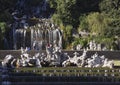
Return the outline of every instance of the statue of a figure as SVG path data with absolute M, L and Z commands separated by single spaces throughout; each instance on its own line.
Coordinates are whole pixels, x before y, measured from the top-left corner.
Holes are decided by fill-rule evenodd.
M 76 50 L 81 50 L 82 48 L 82 47 L 79 43 L 76 47 Z
M 11 55 L 6 55 L 6 56 L 2 62 L 2 66 L 5 67 L 11 67 L 11 63 L 14 59 L 15 58 Z
M 91 40 L 89 43 L 90 50 L 93 50 L 93 42 Z
M 53 48 L 51 44 L 48 44 L 46 47 L 47 59 L 46 57 L 47 61 L 50 61 L 52 56 Z
M 114 65 L 113 60 L 109 61 L 107 57 L 104 61 L 103 66 L 101 67 L 106 67 L 113 68 Z
M 97 46 L 97 50 L 100 51 L 101 51 L 101 44 L 98 44 Z
M 93 40 L 93 50 L 96 50 L 97 48 L 96 42 Z
M 87 50 L 84 49 L 83 54 L 80 56 L 81 60 L 85 60 L 87 57 Z

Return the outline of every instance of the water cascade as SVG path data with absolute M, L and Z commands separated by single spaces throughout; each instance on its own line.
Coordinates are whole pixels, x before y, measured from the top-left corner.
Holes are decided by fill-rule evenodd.
M 53 24 L 52 25 L 54 25 L 52 28 L 51 23 L 50 19 L 40 19 L 40 23 L 39 21 L 38 24 L 35 25 L 30 27 L 27 29 L 18 29 L 14 30 L 13 35 L 13 37 L 14 45 L 13 45 L 15 49 L 20 49 L 22 47 L 28 47 L 35 50 L 45 50 L 46 45 L 50 44 L 52 45 L 56 44 L 60 47 L 62 48 L 62 34 L 59 28 Z M 45 24 L 46 23 L 48 24 Z
M 49 18 L 48 20 L 46 20 L 41 23 L 37 24 L 38 26 L 31 28 L 31 48 L 34 49 L 40 50 L 41 49 L 45 50 L 45 46 L 49 44 L 53 44 L 51 45 L 56 44 L 60 47 L 63 47 L 61 46 L 62 42 L 62 36 L 61 31 L 57 28 L 59 27 L 50 27 L 50 23 L 52 22 L 49 22 Z M 45 21 L 47 24 L 44 24 Z M 40 25 L 42 26 L 39 26 Z
M 10 38 L 10 42 L 9 44 L 11 49 L 15 49 L 16 50 L 21 48 L 22 47 L 26 48 L 27 47 L 28 47 L 35 50 L 45 50 L 46 45 L 50 44 L 52 45 L 56 44 L 62 48 L 62 35 L 60 30 L 58 26 L 56 26 L 48 17 L 52 14 L 49 14 L 50 10 L 49 11 L 49 6 L 47 2 L 47 0 L 43 0 L 39 3 L 36 4 L 38 5 L 29 5 L 31 4 L 31 0 L 18 0 L 18 3 L 17 1 L 15 9 L 12 14 L 14 21 L 14 22 L 11 27 L 12 32 L 11 30 L 10 37 L 12 34 L 12 38 Z

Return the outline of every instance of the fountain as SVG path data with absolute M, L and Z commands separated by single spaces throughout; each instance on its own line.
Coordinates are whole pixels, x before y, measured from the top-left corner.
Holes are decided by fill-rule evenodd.
M 31 27 L 27 29 L 16 29 L 14 33 L 13 32 L 14 45 L 15 49 L 20 49 L 20 47 L 25 47 L 23 48 L 28 47 L 32 48 L 30 49 L 39 50 L 46 50 L 44 49 L 47 44 L 53 44 L 53 41 L 56 41 L 57 45 L 59 45 L 62 49 L 62 34 L 59 28 L 58 30 L 58 27 L 54 28 L 50 28 L 49 30 L 50 24 L 49 26 L 50 22 L 48 22 L 49 20 L 44 21 L 40 20 L 43 22 L 39 22 L 36 26 Z M 44 24 L 46 21 L 47 23 L 46 25 Z M 42 27 L 43 25 L 44 27 L 44 28 Z
M 19 78 L 20 77 L 20 79 L 28 78 L 29 82 L 32 83 L 32 81 L 30 80 L 29 80 L 31 77 L 34 82 L 35 78 L 39 80 L 39 82 L 46 82 L 45 79 L 49 80 L 45 72 L 44 74 L 45 71 L 49 73 L 48 75 L 50 75 L 50 79 L 57 79 L 57 81 L 61 81 L 59 83 L 65 80 L 63 83 L 66 81 L 68 82 L 67 78 L 68 79 L 70 79 L 69 81 L 70 83 L 72 79 L 74 81 L 75 79 L 79 81 L 78 82 L 87 77 L 88 77 L 88 81 L 89 80 L 94 77 L 95 77 L 96 80 L 96 75 L 98 75 L 98 74 L 95 69 L 92 73 L 92 69 L 90 68 L 102 67 L 106 67 L 113 68 L 113 61 L 108 60 L 104 55 L 101 56 L 96 53 L 93 55 L 89 57 L 88 58 L 87 52 L 88 51 L 84 50 L 82 55 L 81 55 L 78 53 L 79 51 L 72 53 L 72 57 L 70 54 L 62 52 L 62 34 L 59 28 L 49 19 L 44 19 L 43 13 L 44 14 L 46 10 L 47 12 L 47 2 L 46 0 L 42 0 L 44 1 L 42 7 L 40 6 L 32 7 L 32 15 L 31 15 L 24 10 L 26 10 L 25 7 L 26 7 L 25 2 L 28 0 L 19 0 L 18 5 L 19 3 L 19 10 L 17 9 L 16 13 L 13 13 L 13 17 L 15 21 L 12 26 L 12 29 L 11 33 L 12 37 L 10 41 L 12 43 L 10 47 L 15 50 L 21 49 L 21 55 L 18 55 L 20 56 L 16 58 L 15 56 L 11 55 L 6 55 L 6 56 L 2 62 L 3 69 L 4 68 L 12 68 L 16 69 L 19 68 L 22 70 L 22 67 L 38 67 L 36 68 L 33 68 L 33 71 L 29 71 L 28 74 L 29 75 L 20 76 L 10 75 L 9 72 L 7 75 L 3 75 L 2 73 L 2 77 L 7 76 L 10 78 L 11 82 L 7 81 L 10 80 L 4 81 L 3 80 L 2 85 L 11 85 L 13 80 L 18 80 Z M 82 68 L 75 69 L 73 68 L 59 68 L 62 70 L 60 70 L 53 68 L 52 69 L 47 71 L 41 67 L 52 67 L 65 67 L 69 66 L 84 67 Z M 100 44 L 96 45 L 94 41 L 93 43 L 90 43 L 89 50 L 102 50 Z M 28 53 L 30 52 L 27 52 L 31 49 L 32 50 L 39 50 L 39 52 L 34 54 L 33 56 Z M 41 72 L 40 76 L 36 76 L 30 75 L 30 73 L 29 72 L 33 72 L 33 74 Z M 79 45 L 77 46 L 77 50 L 81 50 L 83 46 Z M 28 22 L 32 19 L 34 21 L 36 22 L 34 23 L 32 23 Z M 20 15 L 22 10 L 23 14 L 22 13 L 21 17 L 18 17 L 19 13 Z M 44 52 L 40 50 L 47 50 L 43 53 L 40 53 L 40 52 Z M 18 73 L 20 72 L 19 69 L 15 71 Z M 87 68 L 86 72 L 83 68 Z M 43 79 L 40 81 L 39 77 Z M 98 80 L 100 80 L 99 76 L 98 76 Z M 13 79 L 13 78 L 17 78 L 18 79 Z M 22 74 L 22 72 L 24 73 L 25 72 L 21 71 Z M 68 75 L 72 75 L 70 76 L 68 77 Z M 109 74 L 104 73 L 107 75 Z M 23 81 L 25 81 L 26 80 L 21 80 Z M 51 80 L 49 83 L 52 82 Z M 4 41 L 7 42 L 7 40 Z M 39 68 L 39 70 L 37 69 L 38 68 Z M 85 74 L 82 73 L 84 72 Z M 95 73 L 97 74 L 93 74 L 94 73 Z M 103 78 L 104 79 L 107 77 Z M 18 82 L 21 83 L 20 81 Z
M 13 68 L 20 67 L 42 67 L 46 66 L 49 67 L 53 66 L 57 67 L 60 66 L 65 67 L 69 66 L 86 67 L 94 68 L 97 67 L 106 67 L 113 68 L 114 65 L 113 60 L 108 60 L 108 58 L 104 58 L 106 57 L 104 55 L 100 56 L 96 53 L 90 57 L 87 56 L 87 52 L 88 51 L 84 50 L 82 55 L 80 56 L 79 57 L 79 53 L 75 52 L 74 54 L 73 52 L 74 56 L 71 56 L 67 54 L 62 53 L 61 49 L 57 44 L 53 44 L 53 47 L 52 44 L 51 44 L 47 46 L 46 47 L 46 51 L 45 55 L 43 52 L 40 56 L 40 53 L 37 53 L 33 55 L 35 56 L 30 56 L 32 55 L 28 54 L 28 50 L 27 47 L 25 50 L 22 46 L 21 51 L 21 57 L 19 57 L 15 58 L 14 56 L 10 55 L 6 55 L 6 56 L 2 62 L 2 66 L 5 67 Z
M 9 44 L 12 44 L 12 48 L 15 50 L 21 49 L 21 47 L 26 48 L 26 47 L 32 50 L 37 50 L 41 51 L 42 50 L 46 50 L 46 57 L 45 57 L 39 55 L 39 58 L 41 59 L 41 57 L 43 58 L 40 61 L 37 56 L 35 59 L 35 60 L 40 63 L 36 63 L 41 67 L 40 62 L 46 62 L 50 64 L 48 65 L 57 66 L 61 65 L 68 66 L 64 64 L 68 63 L 66 64 L 72 63 L 78 66 L 78 67 L 82 66 L 83 67 L 95 67 L 99 64 L 101 65 L 100 61 L 99 63 L 95 60 L 97 59 L 102 61 L 102 58 L 95 55 L 91 58 L 88 58 L 85 49 L 82 56 L 77 56 L 80 54 L 75 53 L 75 55 L 71 57 L 70 58 L 68 54 L 67 57 L 67 58 L 62 60 L 61 56 L 63 57 L 65 56 L 66 58 L 66 55 L 62 54 L 61 50 L 62 48 L 62 33 L 59 27 L 54 24 L 46 15 L 42 15 L 45 14 L 47 12 L 48 8 L 47 0 L 43 0 L 42 2 L 38 4 L 33 6 L 28 4 L 30 0 L 18 0 L 17 5 L 16 3 L 16 8 L 13 12 L 12 14 L 14 21 L 15 22 L 11 25 L 12 29 L 12 39 L 10 38 L 12 42 Z M 89 44 L 89 49 L 92 50 L 102 50 L 101 45 L 97 45 L 95 41 L 91 41 Z M 28 53 L 22 53 L 21 56 L 21 58 L 24 62 L 23 66 L 27 66 L 26 64 L 26 61 L 28 65 L 28 60 L 30 60 L 29 57 Z M 81 45 L 78 45 L 76 49 L 81 50 Z M 19 60 L 17 61 L 13 59 L 14 61 L 19 62 Z M 27 59 L 27 60 L 23 58 L 26 57 Z M 88 64 L 88 66 L 86 65 L 84 64 Z M 90 63 L 91 65 L 91 66 L 89 65 Z M 13 64 L 12 62 L 11 64 Z M 8 60 L 9 62 L 9 59 Z
M 13 16 L 14 22 L 11 26 L 12 30 L 10 33 L 10 38 L 9 43 L 10 49 L 17 50 L 21 48 L 22 47 L 27 48 L 25 47 L 29 47 L 32 50 L 45 50 L 46 45 L 49 44 L 53 44 L 53 41 L 56 41 L 57 45 L 59 45 L 62 49 L 62 34 L 59 28 L 55 25 L 53 23 L 50 19 L 46 18 L 51 14 L 45 13 L 47 12 L 49 7 L 48 6 L 47 0 L 44 0 L 37 4 L 38 5 L 29 6 L 29 4 L 30 0 L 18 0 L 17 4 L 16 5 L 15 9 L 11 15 Z M 12 34 L 12 38 L 11 36 Z M 46 15 L 47 14 L 49 15 Z

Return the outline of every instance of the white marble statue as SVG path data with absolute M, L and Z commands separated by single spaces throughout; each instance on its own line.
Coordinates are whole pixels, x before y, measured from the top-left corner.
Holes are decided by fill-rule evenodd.
M 93 42 L 91 41 L 90 40 L 89 45 L 90 50 L 93 50 Z
M 112 59 L 110 62 L 107 58 L 104 60 L 104 62 L 102 67 L 106 67 L 113 68 L 114 64 Z
M 100 56 L 96 53 L 92 56 L 90 56 L 92 57 L 87 59 L 87 64 L 89 64 L 85 66 L 88 67 L 106 67 L 113 68 L 114 64 L 112 59 L 112 61 L 110 61 L 106 58 L 105 57 L 104 55 Z
M 100 51 L 102 50 L 101 45 L 102 44 L 98 44 L 97 46 L 97 50 Z
M 60 66 L 62 65 L 64 67 L 69 66 L 86 67 L 94 68 L 97 67 L 106 67 L 113 68 L 114 64 L 113 61 L 108 60 L 104 55 L 100 56 L 97 52 L 88 58 L 87 54 L 87 50 L 84 50 L 82 55 L 79 56 L 79 53 L 75 52 L 73 54 L 75 55 L 73 56 L 68 55 L 68 53 L 62 53 L 61 48 L 55 44 L 53 45 L 55 46 L 50 45 L 46 46 L 46 54 L 44 53 L 37 53 L 33 56 L 31 56 L 31 55 L 27 53 L 27 48 L 25 49 L 24 50 L 21 46 L 21 53 L 20 58 L 15 58 L 14 56 L 10 55 L 6 55 L 6 56 L 2 62 L 2 66 L 5 67 L 15 68 L 16 67 L 26 67 L 30 66 L 35 67 L 42 67 L 42 65 L 47 66 Z
M 75 52 L 73 57 L 69 57 L 69 58 L 61 64 L 65 67 L 67 66 L 67 64 L 71 63 L 79 67 L 84 65 L 85 64 L 85 60 L 87 57 L 86 53 L 88 52 L 86 51 L 85 49 L 83 53 L 80 57 L 79 55 L 78 57 L 79 53 Z
M 43 67 L 41 65 L 40 58 L 39 60 L 40 53 L 36 53 L 38 54 L 35 54 L 36 66 L 39 67 Z
M 87 57 L 87 50 L 84 50 L 82 55 L 79 57 L 81 60 L 85 60 Z
M 102 65 L 102 61 L 100 57 L 100 55 L 99 57 L 97 53 L 96 52 L 93 56 L 92 55 L 90 59 L 89 57 L 88 63 L 88 67 L 100 67 Z
M 11 55 L 6 55 L 6 56 L 2 62 L 2 66 L 5 67 L 11 67 L 11 61 L 13 61 L 14 57 Z
M 76 47 L 76 50 L 81 50 L 82 48 L 82 47 L 79 43 Z

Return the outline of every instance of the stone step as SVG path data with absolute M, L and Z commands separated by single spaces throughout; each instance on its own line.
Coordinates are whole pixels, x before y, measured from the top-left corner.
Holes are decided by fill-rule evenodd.
M 41 81 L 42 82 L 87 82 L 85 81 L 90 82 L 104 82 L 102 81 L 106 82 L 110 81 L 115 82 L 117 81 L 118 83 L 120 80 L 120 79 L 117 79 L 113 77 L 99 77 L 95 76 L 97 77 L 93 77 L 87 76 L 89 77 L 85 76 L 87 77 L 71 77 L 73 76 L 67 77 L 49 77 L 35 76 L 10 76 L 9 79 L 9 81 L 14 82 L 37 82 Z
M 117 60 L 120 59 L 120 51 L 89 51 L 87 53 L 88 58 L 89 57 L 95 53 L 97 52 L 99 56 L 100 55 L 101 57 L 101 55 L 105 55 L 107 57 L 105 58 Z M 11 54 L 16 57 L 20 57 L 21 51 L 19 50 L 0 50 L 0 59 L 4 59 L 5 56 L 9 54 Z M 67 53 L 71 56 L 75 55 L 72 53 L 77 52 L 81 55 L 82 55 L 83 51 L 79 51 L 73 50 L 75 51 L 70 51 L 62 50 L 63 53 Z M 39 52 L 40 53 L 45 53 L 45 50 L 41 51 L 38 51 L 30 50 L 28 53 L 33 56 L 34 54 Z
M 11 85 L 120 85 L 120 82 L 15 82 L 13 83 L 12 81 Z

